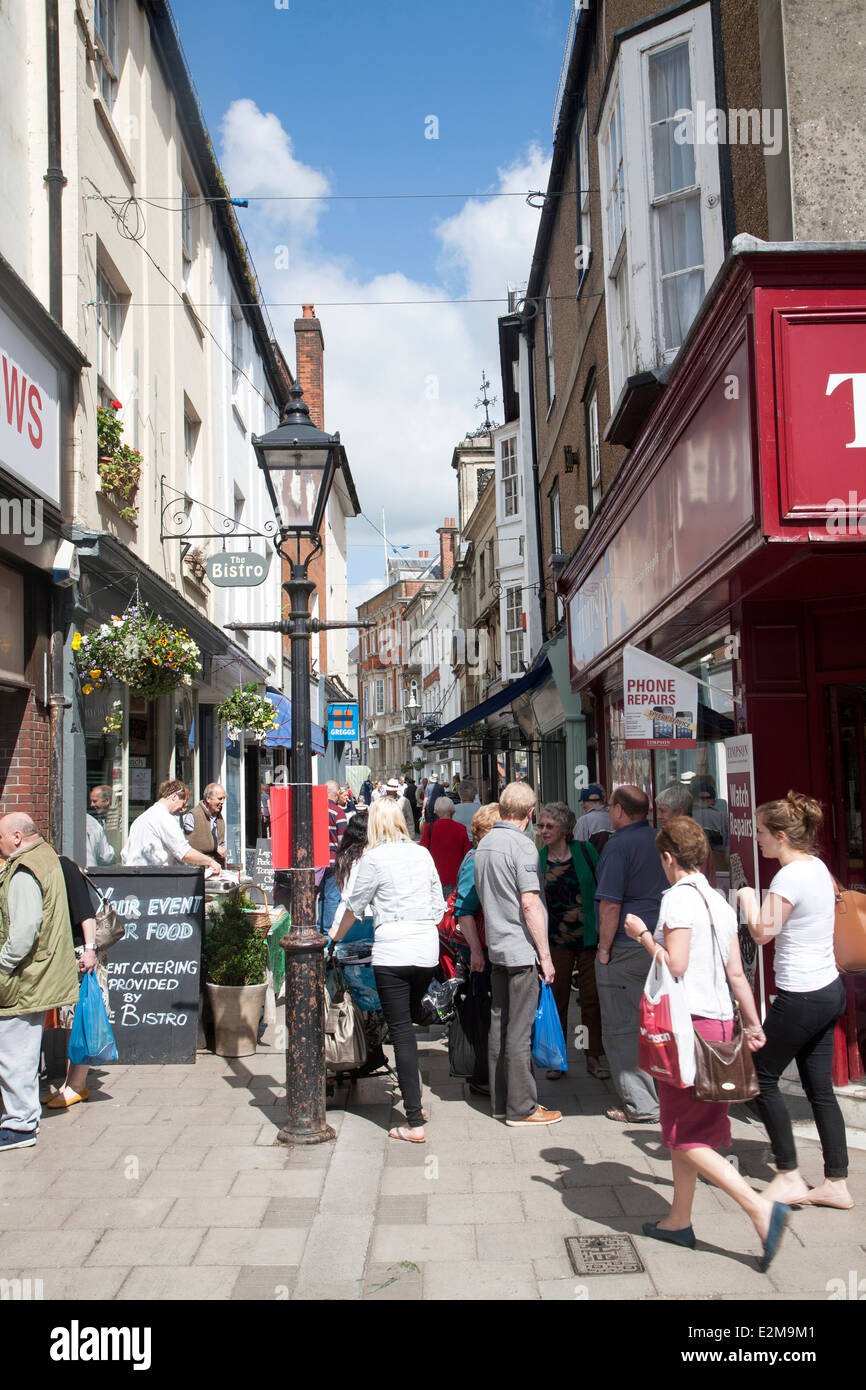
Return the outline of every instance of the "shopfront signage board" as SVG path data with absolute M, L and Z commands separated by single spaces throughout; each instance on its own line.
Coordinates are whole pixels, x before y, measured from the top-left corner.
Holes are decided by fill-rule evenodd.
M 269 572 L 271 557 L 269 553 L 263 555 L 252 551 L 243 552 L 219 552 L 208 557 L 205 568 L 208 579 L 218 587 L 258 586 L 264 582 Z
M 753 740 L 751 735 L 743 734 L 724 740 L 729 828 L 729 868 L 732 905 L 736 905 L 736 893 L 744 886 L 754 887 L 759 891 L 759 856 L 756 830 Z M 741 923 L 739 930 L 740 949 L 745 972 L 763 1012 L 765 1008 L 763 950 L 756 946 L 745 924 Z
M 626 749 L 695 749 L 697 734 L 698 682 L 694 677 L 628 644 L 623 653 L 624 723 Z
M 359 704 L 331 703 L 328 706 L 328 737 L 332 740 L 352 741 L 359 739 Z
M 121 866 L 89 870 L 90 876 L 114 907 L 126 927 L 125 937 L 108 951 L 108 989 L 111 1023 L 121 1064 L 194 1064 L 197 1046 L 204 911 L 203 868 L 183 865 L 163 868 Z

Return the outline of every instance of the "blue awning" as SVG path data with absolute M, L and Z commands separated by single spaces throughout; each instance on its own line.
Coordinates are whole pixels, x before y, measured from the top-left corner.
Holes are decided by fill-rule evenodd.
M 481 722 L 513 702 L 517 698 L 540 685 L 551 673 L 551 668 L 548 660 L 546 655 L 534 668 L 519 679 L 511 682 L 488 699 L 449 723 L 432 732 L 425 741 L 431 743 L 444 743 L 464 729 L 477 722 Z
M 278 726 L 267 734 L 265 740 L 265 747 L 292 749 L 292 707 L 290 699 L 282 692 L 270 687 L 266 687 L 266 695 L 275 708 Z M 312 736 L 311 746 L 313 754 L 325 754 L 325 735 L 321 727 L 311 720 Z

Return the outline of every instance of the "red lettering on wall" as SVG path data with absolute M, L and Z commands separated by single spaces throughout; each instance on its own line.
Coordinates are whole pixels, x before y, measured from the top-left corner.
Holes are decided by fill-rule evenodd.
M 4 353 L 3 358 L 3 369 L 7 422 L 13 425 L 13 411 L 17 416 L 15 427 L 20 435 L 23 425 L 24 408 L 27 388 L 27 377 L 22 377 L 19 384 L 18 368 L 8 360 Z
M 41 448 L 43 440 L 43 429 L 41 417 L 42 403 L 41 396 L 36 385 L 31 383 L 28 394 L 28 405 L 31 418 L 31 422 L 28 428 L 28 433 L 33 447 L 37 450 Z

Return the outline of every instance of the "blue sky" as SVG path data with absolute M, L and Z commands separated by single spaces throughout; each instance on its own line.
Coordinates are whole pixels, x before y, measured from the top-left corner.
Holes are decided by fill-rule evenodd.
M 572 0 L 368 0 L 291 0 L 281 9 L 271 0 L 172 0 L 172 9 L 212 137 L 233 195 L 388 193 L 475 193 L 544 187 L 551 148 L 551 119 Z M 505 294 L 506 284 L 526 281 L 538 217 L 520 197 L 489 199 L 465 197 L 408 201 L 258 201 L 240 215 L 268 302 L 276 329 L 289 357 L 293 357 L 293 302 L 315 301 L 325 337 L 326 428 L 341 430 L 363 510 L 379 526 L 385 505 L 389 538 L 434 550 L 436 526 L 458 510 L 450 450 L 480 419 L 474 408 L 483 368 L 498 391 L 497 305 L 443 305 L 430 301 Z M 381 541 L 360 519 L 350 530 L 349 577 L 355 599 L 374 591 L 383 567 Z M 418 299 L 428 302 L 409 308 L 377 307 L 377 299 Z M 438 139 L 424 138 L 432 115 L 438 120 Z M 365 307 L 327 307 L 327 301 L 361 301 Z

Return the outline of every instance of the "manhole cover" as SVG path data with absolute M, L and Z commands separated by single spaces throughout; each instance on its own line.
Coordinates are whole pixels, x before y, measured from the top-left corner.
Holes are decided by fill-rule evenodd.
M 644 1268 L 631 1238 L 626 1235 L 567 1237 L 565 1241 L 569 1258 L 577 1275 L 627 1274 L 644 1272 Z

